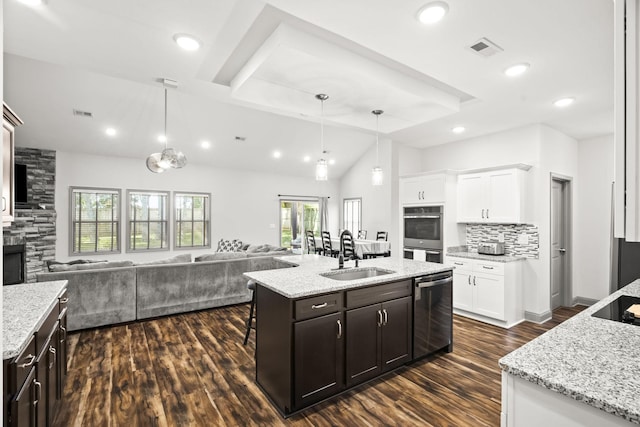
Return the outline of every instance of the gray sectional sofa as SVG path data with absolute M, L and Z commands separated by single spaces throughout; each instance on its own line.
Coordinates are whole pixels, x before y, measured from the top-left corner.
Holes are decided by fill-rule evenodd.
M 247 280 L 243 276 L 243 272 L 292 267 L 289 263 L 274 259 L 283 252 L 251 254 L 218 257 L 231 259 L 210 259 L 216 256 L 205 256 L 196 258 L 196 262 L 164 263 L 108 268 L 80 269 L 37 274 L 37 281 L 68 280 L 68 330 L 72 331 L 191 311 L 247 302 L 252 297 L 246 286 Z

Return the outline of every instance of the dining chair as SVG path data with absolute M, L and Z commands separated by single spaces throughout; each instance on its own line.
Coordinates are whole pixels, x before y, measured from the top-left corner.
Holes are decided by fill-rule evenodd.
M 340 236 L 340 251 L 342 252 L 345 259 L 354 259 L 356 258 L 354 242 L 352 233 L 348 230 L 344 230 Z
M 382 240 L 387 241 L 388 237 L 388 232 L 384 231 L 378 231 L 377 234 L 376 240 Z
M 326 256 L 337 257 L 339 253 L 338 249 L 333 250 L 332 246 L 330 233 L 327 231 L 322 231 L 322 238 L 323 254 Z
M 358 238 L 359 240 L 366 239 L 367 237 L 367 230 L 359 230 L 358 233 Z
M 307 245 L 307 251 L 309 254 L 313 253 L 322 255 L 323 251 L 323 247 L 317 247 L 315 236 L 312 230 L 306 230 L 305 233 Z

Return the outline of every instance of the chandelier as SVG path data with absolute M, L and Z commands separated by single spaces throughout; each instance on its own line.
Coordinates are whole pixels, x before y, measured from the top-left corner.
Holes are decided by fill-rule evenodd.
M 187 160 L 185 155 L 180 151 L 178 151 L 173 148 L 168 147 L 167 126 L 167 85 L 175 85 L 175 83 L 167 79 L 164 79 L 164 131 L 163 137 L 164 143 L 164 148 L 161 153 L 152 153 L 146 160 L 146 167 L 152 172 L 157 173 L 161 173 L 168 169 L 173 168 L 177 169 L 186 166 Z

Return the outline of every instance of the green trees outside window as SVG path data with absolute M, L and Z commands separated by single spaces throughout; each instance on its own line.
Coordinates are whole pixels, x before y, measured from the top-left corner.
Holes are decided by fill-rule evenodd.
M 210 206 L 210 196 L 207 194 L 195 193 L 175 193 L 175 248 L 189 248 L 210 247 L 210 220 L 209 216 Z
M 168 213 L 168 204 L 169 192 L 128 191 L 129 210 L 128 221 L 128 233 L 129 237 L 128 246 L 128 250 L 133 251 L 158 250 L 169 250 Z
M 71 254 L 112 253 L 120 251 L 119 233 L 120 229 L 120 191 L 116 189 L 88 188 L 78 188 L 72 187 L 70 191 L 71 209 Z

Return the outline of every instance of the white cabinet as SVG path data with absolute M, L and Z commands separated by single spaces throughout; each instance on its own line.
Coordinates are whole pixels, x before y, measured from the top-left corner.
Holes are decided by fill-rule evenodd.
M 5 103 L 3 106 L 3 136 L 2 169 L 3 173 L 2 180 L 3 184 L 2 193 L 2 220 L 3 226 L 8 226 L 14 221 L 14 148 L 15 144 L 14 137 L 15 128 L 23 123 Z
M 453 306 L 457 314 L 463 315 L 500 326 L 511 327 L 524 319 L 524 313 L 522 301 L 522 292 L 521 261 L 516 261 L 505 263 L 463 258 L 449 255 L 445 260 L 445 264 L 453 266 Z
M 445 192 L 446 174 L 434 174 L 410 177 L 400 179 L 400 202 L 402 205 L 436 203 L 443 203 L 445 200 Z
M 524 222 L 524 171 L 516 168 L 512 168 L 485 172 L 458 175 L 458 205 L 457 222 L 506 223 L 519 223 Z

